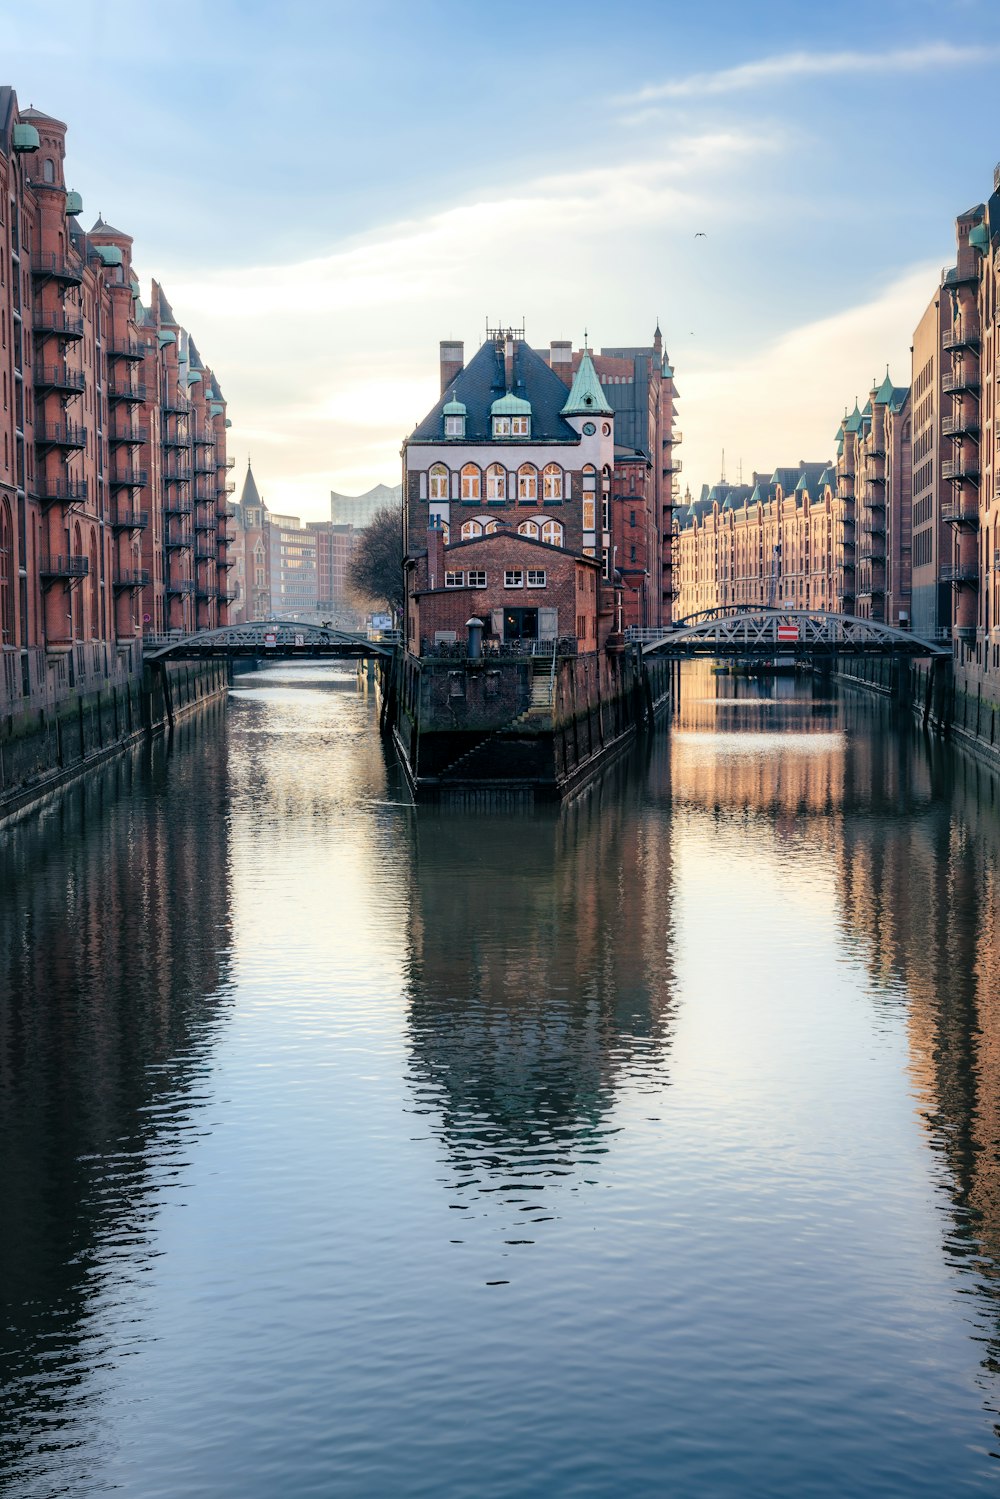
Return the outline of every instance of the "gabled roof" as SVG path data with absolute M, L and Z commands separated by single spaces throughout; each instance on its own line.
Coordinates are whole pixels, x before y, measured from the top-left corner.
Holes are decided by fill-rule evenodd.
M 435 442 L 444 440 L 444 407 L 458 401 L 466 407 L 466 428 L 463 442 L 493 443 L 491 409 L 496 401 L 507 393 L 504 348 L 488 339 L 457 375 L 432 409 L 417 425 L 409 437 L 409 442 Z M 545 440 L 578 443 L 579 436 L 560 414 L 566 399 L 566 386 L 559 376 L 526 342 L 516 341 L 514 348 L 512 383 L 514 396 L 529 402 L 532 418 L 531 441 Z
M 105 221 L 99 216 L 92 228 L 89 232 L 91 236 L 107 235 L 111 235 L 130 240 L 130 242 L 132 237 L 124 232 L 119 230 Z
M 605 397 L 589 352 L 585 350 L 575 374 L 568 398 L 562 408 L 562 415 L 613 414 L 613 409 Z

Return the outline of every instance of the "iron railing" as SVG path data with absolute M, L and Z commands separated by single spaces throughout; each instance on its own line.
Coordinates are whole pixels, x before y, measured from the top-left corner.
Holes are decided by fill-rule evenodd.
M 40 569 L 41 577 L 75 579 L 86 577 L 89 572 L 89 560 L 87 556 L 79 555 L 60 556 L 60 555 L 43 562 Z

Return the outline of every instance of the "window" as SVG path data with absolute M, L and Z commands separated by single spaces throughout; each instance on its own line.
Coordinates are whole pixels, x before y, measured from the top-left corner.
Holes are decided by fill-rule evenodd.
M 496 534 L 500 529 L 499 522 L 495 520 L 490 520 L 485 525 L 484 529 L 486 534 Z
M 445 417 L 445 437 L 461 437 L 465 435 L 465 416 L 461 415 L 449 415 Z
M 528 436 L 530 432 L 530 418 L 527 416 L 516 416 L 511 419 L 511 435 L 516 436 Z
M 504 576 L 505 587 L 510 588 L 520 588 L 524 586 L 524 573 L 520 570 L 506 570 Z
M 546 570 L 527 570 L 527 586 L 530 588 L 542 588 L 546 587 Z
M 630 509 L 630 517 L 629 524 L 632 529 L 636 526 L 636 513 L 634 509 Z
M 540 537 L 540 528 L 537 522 L 533 521 L 524 521 L 518 525 L 518 534 L 537 539 Z
M 494 437 L 501 436 L 509 436 L 511 433 L 511 418 L 504 416 L 497 416 L 493 418 L 493 433 Z
M 518 471 L 518 502 L 528 502 L 533 503 L 537 501 L 538 479 L 537 471 L 532 464 L 524 464 Z
M 461 471 L 461 497 L 464 502 L 479 502 L 481 495 L 481 477 L 479 469 L 475 465 L 466 464 Z
M 561 469 L 556 464 L 548 464 L 543 471 L 543 498 L 546 502 L 553 501 L 560 501 L 563 497 L 563 477 Z
M 463 571 L 445 571 L 445 588 L 456 588 L 464 586 L 465 577 Z
M 430 500 L 444 501 L 448 500 L 448 471 L 443 464 L 434 464 L 429 471 L 429 496 Z
M 584 495 L 583 504 L 583 527 L 584 531 L 594 531 L 596 526 L 596 504 L 594 495 Z
M 50 184 L 54 183 L 55 179 L 55 166 L 54 161 L 50 158 L 45 158 L 43 165 L 43 179 L 45 183 Z
M 483 525 L 478 521 L 470 520 L 463 523 L 461 527 L 461 540 L 468 540 L 483 534 Z
M 542 528 L 541 537 L 544 542 L 550 545 L 563 546 L 564 530 L 562 524 L 551 520 L 545 522 Z
M 596 488 L 596 472 L 594 468 L 588 465 L 583 471 L 582 483 L 584 491 L 594 491 Z
M 487 573 L 483 570 L 469 570 L 467 576 L 468 586 L 474 588 L 486 588 L 487 584 Z
M 499 502 L 506 500 L 507 492 L 507 475 L 505 469 L 500 464 L 492 464 L 487 470 L 487 491 L 486 496 L 488 501 Z

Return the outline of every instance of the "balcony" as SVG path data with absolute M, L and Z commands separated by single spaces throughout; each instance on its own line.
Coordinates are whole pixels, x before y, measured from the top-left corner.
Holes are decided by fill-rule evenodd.
M 955 587 L 968 586 L 978 586 L 979 580 L 979 573 L 978 564 L 972 563 L 964 564 L 950 564 L 942 565 L 940 569 L 940 580 L 945 583 L 950 583 Z
M 957 625 L 953 628 L 956 639 L 962 643 L 970 646 L 975 644 L 977 639 L 977 627 L 974 625 Z
M 195 430 L 193 440 L 196 446 L 205 447 L 214 447 L 215 440 L 214 433 L 209 429 L 200 428 Z
M 225 459 L 224 466 L 226 470 L 232 470 L 235 465 L 235 457 L 230 456 Z
M 80 285 L 83 279 L 83 263 L 76 264 L 62 256 L 54 254 L 41 254 L 31 258 L 31 275 L 37 281 L 53 280 L 65 285 Z
M 200 600 L 210 600 L 216 597 L 217 590 L 214 581 L 210 583 L 208 581 L 198 580 L 195 585 L 195 595 Z
M 187 450 L 191 446 L 187 436 L 176 432 L 172 434 L 168 431 L 163 433 L 161 437 L 162 446 L 166 449 L 180 449 Z
M 194 595 L 195 585 L 193 581 L 189 580 L 170 580 L 168 579 L 165 584 L 165 591 L 167 595 L 186 596 Z
M 168 516 L 190 516 L 192 512 L 192 504 L 186 497 L 174 496 L 164 503 L 164 514 Z
M 189 484 L 191 480 L 190 469 L 180 465 L 169 465 L 164 468 L 162 476 L 165 482 L 173 484 Z
M 144 511 L 124 510 L 119 510 L 112 522 L 113 529 L 118 532 L 143 530 L 147 528 L 149 519 L 148 512 Z
M 36 478 L 35 490 L 38 500 L 46 507 L 54 503 L 61 503 L 69 505 L 86 503 L 88 489 L 86 479 L 71 479 L 64 477 L 49 477 L 44 473 L 39 473 Z
M 86 445 L 87 433 L 85 428 L 75 423 L 64 422 L 50 423 L 42 422 L 36 424 L 34 431 L 35 442 L 38 446 L 52 448 L 61 448 L 69 450 L 82 450 Z
M 169 527 L 163 543 L 165 550 L 170 551 L 188 550 L 193 546 L 191 531 L 180 530 L 171 535 Z
M 965 526 L 971 529 L 979 529 L 979 516 L 977 499 L 974 497 L 970 499 L 963 499 L 953 503 L 941 506 L 940 517 L 942 521 L 948 524 L 959 526 Z
M 214 562 L 216 559 L 216 551 L 214 547 L 209 548 L 199 544 L 195 548 L 195 555 L 196 561 L 200 563 L 209 562 Z
M 961 436 L 966 435 L 975 436 L 980 432 L 979 423 L 975 414 L 968 415 L 962 413 L 942 418 L 941 427 L 942 436 Z
M 122 569 L 117 572 L 113 579 L 113 587 L 116 591 L 139 590 L 149 585 L 150 581 L 150 572 L 145 569 Z
M 71 555 L 67 556 L 57 556 L 41 564 L 40 575 L 43 580 L 73 580 L 85 577 L 89 574 L 89 558 L 83 555 Z
M 237 592 L 219 588 L 217 591 L 216 596 L 220 604 L 228 605 L 234 603 L 238 596 Z
M 960 368 L 945 374 L 942 379 L 942 392 L 947 393 L 978 392 L 979 388 L 979 378 L 966 373 Z
M 970 455 L 965 457 L 946 460 L 942 462 L 941 469 L 942 479 L 973 482 L 979 478 L 979 461 L 977 456 Z
M 858 560 L 870 562 L 875 566 L 884 566 L 885 560 L 885 551 L 883 546 L 877 546 L 873 544 L 862 545 L 857 554 Z
M 862 532 L 865 536 L 882 537 L 886 536 L 886 526 L 884 521 L 870 520 L 863 523 L 862 528 Z
M 219 569 L 228 570 L 235 566 L 235 559 L 223 558 L 217 558 L 217 565 Z
M 107 394 L 109 402 L 121 402 L 133 404 L 141 404 L 146 401 L 147 391 L 146 386 L 140 383 L 135 385 L 109 381 L 107 387 Z
M 86 381 L 84 371 L 68 369 L 65 365 L 49 366 L 39 365 L 34 370 L 34 384 L 36 391 L 47 390 L 61 391 L 71 395 L 84 391 Z
M 846 572 L 854 572 L 856 564 L 853 555 L 844 554 L 838 556 L 836 566 Z
M 884 511 L 886 508 L 886 502 L 884 494 L 878 493 L 873 493 L 868 495 L 863 503 L 869 510 Z
M 876 462 L 883 461 L 886 455 L 886 451 L 884 447 L 873 446 L 866 449 L 864 454 L 866 466 L 870 466 Z
M 216 531 L 216 521 L 213 517 L 205 518 L 201 517 L 196 519 L 194 528 L 196 532 L 200 532 L 207 533 Z
M 109 483 L 112 488 L 143 487 L 148 483 L 148 470 L 129 467 L 110 476 Z
M 185 403 L 181 403 L 178 397 L 168 397 L 162 404 L 161 409 L 165 415 L 172 415 L 186 417 L 189 413 L 189 406 Z
M 124 359 L 132 361 L 141 361 L 144 356 L 144 346 L 136 340 L 125 338 L 113 340 L 105 340 L 104 347 L 107 359 Z
M 235 481 L 228 481 L 224 487 L 225 494 L 230 495 L 235 493 L 236 486 Z
M 77 340 L 83 338 L 84 324 L 83 316 L 69 316 L 59 311 L 39 310 L 33 315 L 32 330 L 40 337 L 54 336 L 69 340 Z
M 193 470 L 196 475 L 214 476 L 216 471 L 216 466 L 214 461 L 206 459 L 200 456 L 196 456 L 193 465 Z
M 148 430 L 141 428 L 113 428 L 108 434 L 108 441 L 111 446 L 122 445 L 139 446 L 148 442 Z
M 980 330 L 962 321 L 956 328 L 945 331 L 942 338 L 942 348 L 946 350 L 961 348 L 966 348 L 978 349 L 980 344 Z

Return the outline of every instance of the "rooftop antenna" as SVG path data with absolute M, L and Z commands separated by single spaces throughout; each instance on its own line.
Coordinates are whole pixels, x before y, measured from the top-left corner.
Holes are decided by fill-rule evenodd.
M 738 483 L 741 487 L 743 482 L 742 477 L 742 458 L 740 458 L 738 462 Z
M 726 483 L 725 470 L 725 451 L 723 447 L 722 452 L 721 477 L 721 483 Z

